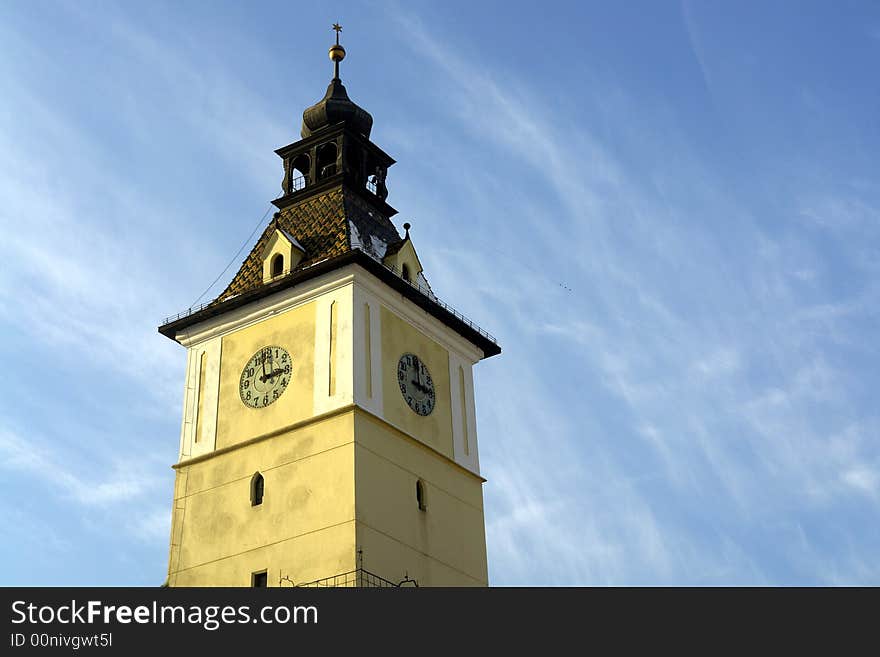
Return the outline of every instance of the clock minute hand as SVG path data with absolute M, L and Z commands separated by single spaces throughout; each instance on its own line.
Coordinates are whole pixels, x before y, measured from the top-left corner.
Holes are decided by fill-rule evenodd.
M 260 377 L 261 382 L 265 382 L 267 380 L 272 379 L 276 376 L 283 373 L 284 370 L 280 368 L 277 368 Z

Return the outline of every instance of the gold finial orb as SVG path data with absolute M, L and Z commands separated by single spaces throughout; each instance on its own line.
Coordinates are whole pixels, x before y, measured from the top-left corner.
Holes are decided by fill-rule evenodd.
M 345 56 L 345 50 L 339 43 L 339 35 L 342 30 L 342 26 L 338 23 L 333 23 L 332 28 L 336 33 L 336 42 L 329 50 L 328 56 L 333 62 L 337 63 L 343 60 Z
M 339 62 L 343 60 L 346 54 L 345 50 L 340 44 L 335 44 L 330 47 L 328 54 L 330 59 L 335 62 Z

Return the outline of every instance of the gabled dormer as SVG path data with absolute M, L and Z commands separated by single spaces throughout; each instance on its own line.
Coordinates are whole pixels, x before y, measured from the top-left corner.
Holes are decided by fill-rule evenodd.
M 431 296 L 434 296 L 423 273 L 423 269 L 412 241 L 409 234 L 410 224 L 406 222 L 403 226 L 405 230 L 405 236 L 403 240 L 389 246 L 383 259 L 383 263 L 403 278 L 407 282 L 419 288 Z
M 305 249 L 293 235 L 282 228 L 276 227 L 273 233 L 266 242 L 261 253 L 263 277 L 263 283 L 267 283 L 289 273 L 295 269 L 306 253 Z

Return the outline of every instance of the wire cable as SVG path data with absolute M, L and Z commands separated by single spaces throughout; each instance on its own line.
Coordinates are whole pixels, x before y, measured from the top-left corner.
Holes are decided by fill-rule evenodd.
M 271 204 L 267 209 L 245 241 L 223 270 L 196 300 L 191 304 L 190 308 L 195 307 L 198 303 L 213 287 L 228 270 L 236 260 L 244 249 L 250 242 L 253 236 L 263 223 L 271 210 L 273 210 Z

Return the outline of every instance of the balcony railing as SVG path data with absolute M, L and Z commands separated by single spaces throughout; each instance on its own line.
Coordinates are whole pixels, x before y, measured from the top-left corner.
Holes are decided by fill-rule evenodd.
M 417 581 L 406 578 L 397 584 L 362 568 L 356 570 L 298 585 L 299 587 L 318 588 L 343 588 L 347 587 L 380 588 L 400 587 L 406 585 L 418 587 Z
M 495 337 L 483 329 L 470 319 L 437 297 L 429 288 L 411 280 L 404 278 L 400 269 L 386 264 L 373 254 L 358 248 L 357 250 L 366 255 L 423 295 L 491 342 L 497 345 Z M 171 323 L 194 314 L 216 303 L 216 300 L 194 306 L 174 315 L 165 318 L 162 325 Z M 273 282 L 278 281 L 294 273 L 302 272 L 309 268 L 324 263 L 320 261 L 301 268 L 291 270 L 287 269 L 270 280 Z M 239 295 L 233 295 L 223 300 L 227 300 Z
M 390 266 L 383 262 L 377 257 L 371 253 L 359 249 L 379 264 L 394 274 L 403 281 L 420 292 L 432 301 L 487 339 L 496 344 L 497 340 L 493 336 L 467 317 L 437 297 L 430 288 L 424 287 L 419 283 L 403 277 L 402 272 L 399 268 Z
M 306 177 L 301 175 L 291 178 L 290 185 L 289 193 L 293 193 L 301 190 L 306 187 Z

